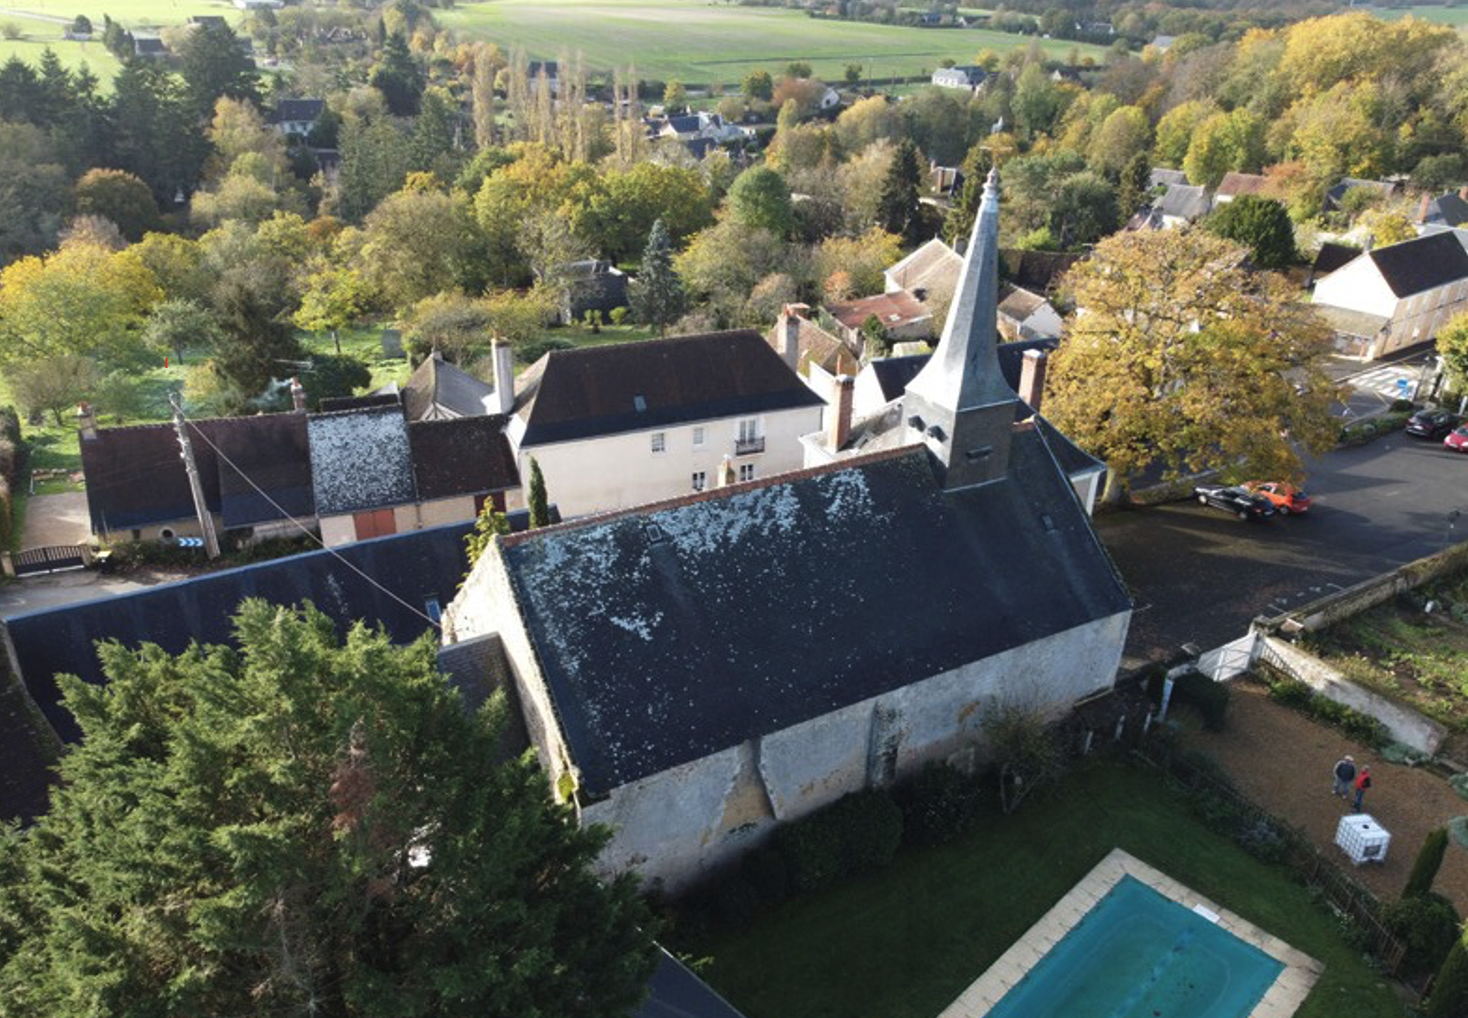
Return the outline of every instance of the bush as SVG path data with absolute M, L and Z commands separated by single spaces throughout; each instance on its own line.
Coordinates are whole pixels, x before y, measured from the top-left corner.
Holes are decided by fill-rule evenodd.
M 619 306 L 611 310 L 609 314 L 609 319 L 614 326 L 621 326 L 629 313 L 629 308 Z
M 850 794 L 827 807 L 781 828 L 772 841 L 772 848 L 781 858 L 791 886 L 796 890 L 807 891 L 825 886 L 846 873 L 880 868 L 890 863 L 902 839 L 902 814 L 889 795 L 882 791 L 869 790 Z
M 973 778 L 946 764 L 934 763 L 925 767 L 918 775 L 899 790 L 898 800 L 907 839 L 915 844 L 932 845 L 951 840 L 971 827 L 977 815 L 980 801 L 980 788 Z
M 792 889 L 799 891 L 815 890 L 836 880 L 842 873 L 841 847 L 835 828 L 824 820 L 824 814 L 819 812 L 800 820 L 789 823 L 778 831 L 772 841 L 773 850 L 782 858 Z
M 1405 963 L 1413 972 L 1424 973 L 1436 970 L 1442 964 L 1458 936 L 1460 919 L 1452 903 L 1440 895 L 1429 894 L 1397 900 L 1383 907 L 1380 918 L 1383 925 L 1406 945 Z
M 1311 700 L 1315 694 L 1307 684 L 1293 679 L 1283 678 L 1269 684 L 1269 697 L 1282 705 L 1295 709 L 1308 712 Z
M 1258 675 L 1268 684 L 1270 697 L 1277 702 L 1300 711 L 1323 723 L 1339 728 L 1349 737 L 1366 745 L 1381 746 L 1389 742 L 1389 734 L 1384 725 L 1372 716 L 1338 703 L 1321 694 L 1316 693 L 1306 684 L 1270 669 L 1261 669 Z
M 1411 400 L 1405 399 L 1395 399 L 1389 407 L 1390 412 L 1395 413 L 1411 413 L 1415 411 L 1415 405 Z
M 516 347 L 515 353 L 523 364 L 533 364 L 550 351 L 574 349 L 575 344 L 569 340 L 558 337 L 545 337 L 523 343 Z
M 1224 727 L 1231 694 L 1229 687 L 1200 672 L 1193 671 L 1184 674 L 1175 680 L 1173 688 L 1173 698 L 1179 702 L 1192 704 L 1198 709 L 1203 718 L 1205 728 L 1211 731 L 1221 731 Z
M 1448 842 L 1448 830 L 1444 827 L 1434 829 L 1429 833 L 1416 857 L 1408 879 L 1401 895 L 1404 898 L 1424 896 L 1429 894 L 1443 860 Z
M 1425 1018 L 1459 1018 L 1468 1012 L 1468 942 L 1460 937 L 1452 946 L 1438 973 L 1430 996 L 1427 1000 L 1424 1012 Z

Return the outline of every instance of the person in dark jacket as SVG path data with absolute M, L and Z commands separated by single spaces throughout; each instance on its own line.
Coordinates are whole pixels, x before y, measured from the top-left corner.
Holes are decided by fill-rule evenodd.
M 1355 791 L 1353 808 L 1356 813 L 1360 813 L 1365 793 L 1372 785 L 1369 767 L 1363 766 L 1355 782 Z
M 1352 789 L 1357 772 L 1354 758 L 1348 754 L 1335 765 L 1333 773 L 1334 778 L 1333 795 L 1343 797 L 1347 797 Z

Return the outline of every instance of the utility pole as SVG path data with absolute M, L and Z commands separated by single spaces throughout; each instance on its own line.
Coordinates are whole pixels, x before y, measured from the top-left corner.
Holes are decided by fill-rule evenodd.
M 219 557 L 220 550 L 213 520 L 206 502 L 191 443 L 187 431 L 179 394 L 175 391 L 170 393 L 169 399 L 174 412 L 173 418 L 197 516 L 200 524 L 208 557 L 212 560 Z

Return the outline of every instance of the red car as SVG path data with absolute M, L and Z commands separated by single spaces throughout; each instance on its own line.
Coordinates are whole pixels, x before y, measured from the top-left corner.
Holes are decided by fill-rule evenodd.
M 1456 428 L 1447 435 L 1443 441 L 1444 446 L 1451 451 L 1463 453 L 1468 453 L 1468 424 Z
M 1281 515 L 1306 512 L 1312 504 L 1311 498 L 1302 490 L 1291 484 L 1280 482 L 1256 482 L 1248 482 L 1244 487 L 1252 493 L 1268 500 Z

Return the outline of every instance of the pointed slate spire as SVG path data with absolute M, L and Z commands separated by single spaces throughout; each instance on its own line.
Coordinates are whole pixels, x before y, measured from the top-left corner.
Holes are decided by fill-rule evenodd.
M 1018 398 L 1001 375 L 997 354 L 999 187 L 997 170 L 990 170 L 971 239 L 941 338 L 931 359 L 907 387 L 903 406 L 909 428 L 915 429 L 936 458 L 946 489 L 956 489 L 1000 479 L 1007 474 L 1010 434 Z

